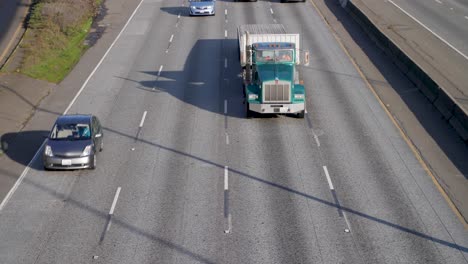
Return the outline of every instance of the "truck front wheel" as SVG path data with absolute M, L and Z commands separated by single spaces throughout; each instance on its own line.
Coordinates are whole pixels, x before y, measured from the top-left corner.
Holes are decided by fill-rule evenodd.
M 245 102 L 245 116 L 248 120 L 249 119 L 253 117 L 253 113 L 249 108 L 249 103 L 247 102 Z
M 303 110 L 297 114 L 297 117 L 300 118 L 304 118 L 305 116 L 305 110 Z

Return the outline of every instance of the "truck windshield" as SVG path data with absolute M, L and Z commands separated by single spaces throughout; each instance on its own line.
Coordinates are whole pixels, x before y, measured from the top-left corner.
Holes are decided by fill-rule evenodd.
M 293 50 L 257 50 L 256 53 L 256 61 L 259 62 L 293 62 Z

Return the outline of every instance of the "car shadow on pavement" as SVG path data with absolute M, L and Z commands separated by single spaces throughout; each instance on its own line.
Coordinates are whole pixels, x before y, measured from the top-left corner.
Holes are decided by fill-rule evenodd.
M 189 15 L 189 11 L 187 6 L 175 6 L 173 7 L 161 7 L 160 10 L 164 12 L 168 13 L 172 15 L 184 17 L 188 17 Z
M 49 131 L 37 130 L 39 131 L 24 131 L 12 133 L 7 133 L 2 135 L 0 139 L 1 147 L 2 152 L 6 155 L 12 160 L 22 165 L 26 166 L 30 163 L 31 159 L 39 149 L 47 136 L 49 135 Z
M 279 191 L 284 191 L 327 206 L 340 210 L 349 214 L 354 217 L 359 217 L 408 234 L 451 248 L 467 253 L 468 248 L 457 244 L 453 242 L 440 239 L 416 230 L 411 229 L 371 215 L 358 211 L 346 206 L 341 205 L 337 199 L 333 202 L 294 189 L 271 181 L 260 178 L 235 168 L 229 168 L 230 175 L 237 177 L 243 177 L 253 181 L 259 182 Z M 188 249 L 174 243 L 161 238 L 155 234 L 149 233 L 138 227 L 131 224 L 116 216 L 112 218 L 113 223 L 125 228 L 138 235 L 152 240 L 164 246 L 177 251 L 203 263 L 215 263 L 201 255 L 192 252 Z M 78 201 L 71 199 L 67 194 L 61 193 L 35 182 L 33 178 L 24 177 L 23 184 L 29 184 L 56 197 L 61 200 L 65 200 L 72 205 L 86 210 L 91 213 L 107 221 L 109 217 L 108 213 L 97 209 Z M 141 143 L 196 160 L 224 170 L 225 166 L 206 159 L 183 152 L 157 143 L 142 139 L 136 139 Z M 117 135 L 134 139 L 134 135 L 129 135 L 110 128 L 104 127 L 103 129 L 108 133 L 113 133 Z M 0 173 L 16 179 L 16 176 L 5 170 L 0 167 Z M 102 242 L 103 238 L 101 234 L 101 237 L 97 237 L 98 242 Z M 103 229 L 108 228 L 103 225 Z M 42 134 L 38 131 L 37 135 Z

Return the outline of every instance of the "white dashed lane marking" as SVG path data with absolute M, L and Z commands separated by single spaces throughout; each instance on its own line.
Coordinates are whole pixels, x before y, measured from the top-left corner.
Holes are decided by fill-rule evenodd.
M 329 186 L 331 190 L 334 190 L 334 187 L 329 174 L 328 170 L 326 166 L 323 166 L 323 169 L 325 173 Z
M 146 110 L 143 114 L 139 127 L 142 128 L 147 114 L 147 112 Z
M 159 77 L 163 68 L 163 65 L 161 65 L 158 71 L 158 75 Z
M 114 199 L 112 203 L 111 208 L 109 212 L 109 215 L 113 215 L 114 213 L 115 208 L 118 200 L 121 189 L 121 187 L 118 187 L 114 197 Z

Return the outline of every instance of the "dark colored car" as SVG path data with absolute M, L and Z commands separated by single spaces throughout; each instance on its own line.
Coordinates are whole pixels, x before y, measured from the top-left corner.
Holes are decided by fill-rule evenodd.
M 97 162 L 96 156 L 98 151 L 102 151 L 103 147 L 103 134 L 101 125 L 97 117 L 90 115 L 63 115 L 58 117 L 48 137 L 43 154 L 43 163 L 45 169 L 79 169 L 86 168 L 95 169 Z

